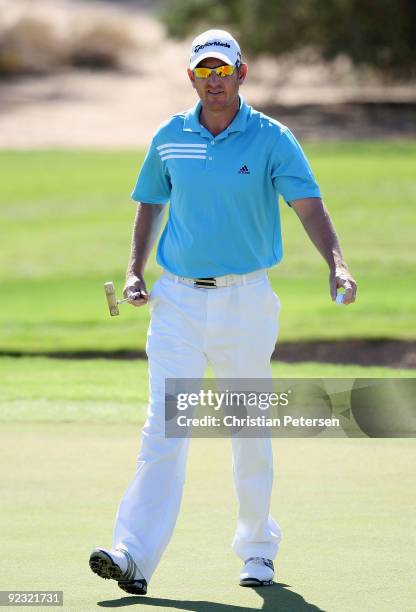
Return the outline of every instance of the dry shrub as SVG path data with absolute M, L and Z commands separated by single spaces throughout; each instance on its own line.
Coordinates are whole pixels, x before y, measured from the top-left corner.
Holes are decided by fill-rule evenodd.
M 29 17 L 25 17 L 0 33 L 0 75 L 8 76 L 26 74 L 40 74 L 50 72 L 62 63 L 65 53 L 61 43 L 48 23 L 41 20 Z
M 0 76 L 38 75 L 53 72 L 58 69 L 70 66 L 94 69 L 121 69 L 124 52 L 132 49 L 135 45 L 128 30 L 122 23 L 104 22 L 85 27 L 66 38 L 60 37 L 55 33 L 52 26 L 46 21 L 30 17 L 24 17 L 11 26 L 5 29 L 0 29 Z
M 102 22 L 83 29 L 84 30 L 73 37 L 69 50 L 69 61 L 73 66 L 94 69 L 119 69 L 122 65 L 123 54 L 136 46 L 130 35 L 128 30 L 121 24 L 106 22 Z

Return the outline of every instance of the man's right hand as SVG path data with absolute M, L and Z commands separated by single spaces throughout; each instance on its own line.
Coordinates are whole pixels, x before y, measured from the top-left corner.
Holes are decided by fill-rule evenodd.
M 142 306 L 148 302 L 149 298 L 147 291 L 145 282 L 142 276 L 135 275 L 131 275 L 126 278 L 126 282 L 123 291 L 123 297 L 128 298 L 128 302 L 134 306 L 138 307 Z

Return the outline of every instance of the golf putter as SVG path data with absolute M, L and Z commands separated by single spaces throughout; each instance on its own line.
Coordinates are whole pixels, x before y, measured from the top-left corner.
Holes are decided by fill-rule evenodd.
M 119 300 L 116 297 L 115 290 L 113 282 L 106 282 L 104 285 L 105 292 L 110 314 L 111 316 L 115 316 L 119 315 L 119 310 L 118 305 L 126 302 L 132 299 L 136 299 L 140 294 L 140 292 L 136 293 L 130 295 L 130 297 Z

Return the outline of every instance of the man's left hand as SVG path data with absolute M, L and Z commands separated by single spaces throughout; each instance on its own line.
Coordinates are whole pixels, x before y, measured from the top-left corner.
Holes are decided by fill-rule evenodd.
M 330 273 L 329 284 L 330 282 L 330 292 L 332 300 L 335 301 L 337 296 L 337 290 L 341 288 L 345 288 L 345 293 L 343 301 L 343 305 L 347 305 L 352 303 L 356 300 L 357 285 L 351 274 L 346 266 L 339 265 L 332 269 Z

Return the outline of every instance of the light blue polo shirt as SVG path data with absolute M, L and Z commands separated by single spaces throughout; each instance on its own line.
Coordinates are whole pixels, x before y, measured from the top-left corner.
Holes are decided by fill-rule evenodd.
M 163 268 L 177 275 L 194 278 L 246 273 L 275 265 L 282 259 L 282 242 L 278 201 L 279 193 L 289 204 L 292 200 L 320 196 L 320 191 L 301 147 L 289 129 L 277 121 L 255 110 L 241 99 L 239 111 L 230 125 L 221 133 L 215 137 L 199 123 L 200 102 L 187 112 L 174 116 L 159 128 L 153 139 L 132 194 L 134 200 L 149 204 L 164 204 L 170 201 L 169 215 L 158 245 L 157 261 Z

